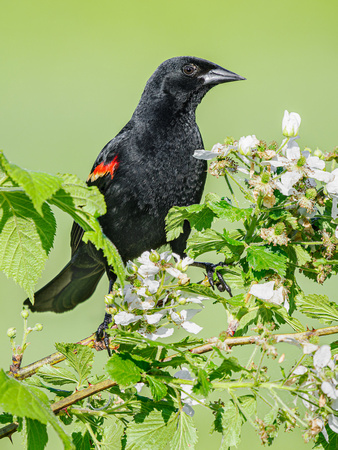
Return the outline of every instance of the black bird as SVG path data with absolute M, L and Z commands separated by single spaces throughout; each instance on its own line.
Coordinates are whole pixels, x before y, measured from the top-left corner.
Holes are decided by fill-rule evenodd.
M 130 120 L 114 139 L 103 148 L 95 162 L 87 181 L 88 185 L 96 185 L 105 197 L 108 212 L 99 219 L 103 232 L 116 246 L 124 262 L 132 260 L 146 250 L 155 249 L 167 243 L 165 229 L 165 218 L 171 206 L 186 206 L 200 202 L 205 182 L 207 165 L 205 161 L 193 158 L 194 149 L 203 149 L 203 142 L 195 118 L 195 111 L 204 96 L 214 85 L 244 79 L 240 76 L 204 59 L 189 56 L 172 58 L 163 62 L 148 80 L 139 103 Z M 102 275 L 106 272 L 111 283 L 116 277 L 110 269 L 101 251 L 97 251 L 93 245 L 82 242 L 83 230 L 74 222 L 71 234 L 71 260 L 56 277 L 36 293 L 34 305 L 27 299 L 25 303 L 34 311 L 53 311 L 59 313 L 72 309 L 92 295 Z M 182 234 L 170 244 L 173 251 L 183 256 L 190 228 L 187 222 Z M 206 264 L 209 276 L 215 266 Z

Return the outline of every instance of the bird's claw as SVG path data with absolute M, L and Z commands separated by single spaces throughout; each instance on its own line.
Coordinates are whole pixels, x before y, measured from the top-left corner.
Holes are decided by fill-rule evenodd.
M 216 286 L 219 291 L 222 292 L 227 291 L 231 298 L 232 294 L 231 289 L 224 279 L 223 276 L 216 268 L 220 266 L 224 266 L 225 264 L 221 262 L 216 264 L 210 263 L 201 263 L 204 265 L 209 283 L 213 290 L 215 286 Z M 215 272 L 218 280 L 215 282 L 213 278 Z
M 112 315 L 106 312 L 105 315 L 104 320 L 99 326 L 96 332 L 96 340 L 99 341 L 103 341 L 107 350 L 109 357 L 111 356 L 111 353 L 109 345 L 109 336 L 107 332 L 106 331 L 109 327 L 109 325 L 112 321 Z

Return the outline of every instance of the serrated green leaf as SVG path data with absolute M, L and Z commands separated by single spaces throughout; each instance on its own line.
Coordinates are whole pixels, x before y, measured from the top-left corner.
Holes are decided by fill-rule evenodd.
M 45 382 L 49 383 L 53 385 L 61 386 L 65 384 L 73 383 L 77 383 L 78 381 L 77 379 L 71 371 L 67 369 L 55 366 L 45 365 L 38 370 L 37 375 Z
M 232 222 L 243 220 L 247 220 L 250 216 L 252 212 L 252 208 L 246 208 L 244 209 L 233 206 L 225 200 L 222 200 L 218 202 L 209 202 L 208 204 L 210 209 L 216 214 L 218 218 L 225 219 Z
M 117 421 L 113 424 L 104 427 L 103 438 L 102 436 L 101 445 L 105 448 L 106 448 L 110 450 L 121 450 L 122 446 L 121 444 L 121 440 L 123 436 L 125 428 L 123 424 L 120 420 L 115 420 Z
M 223 427 L 222 440 L 220 450 L 228 450 L 228 447 L 233 446 L 237 447 L 240 442 L 242 419 L 237 407 L 234 405 L 233 401 L 229 401 L 224 407 L 223 418 Z
M 56 349 L 66 357 L 67 361 L 71 367 L 75 370 L 79 377 L 78 383 L 80 384 L 90 375 L 93 361 L 94 357 L 92 349 L 86 346 L 80 344 L 64 343 L 56 343 L 55 345 Z
M 167 393 L 168 389 L 166 385 L 161 381 L 155 377 L 147 375 L 146 374 L 146 378 L 154 400 L 158 401 L 165 397 Z
M 290 316 L 284 307 L 280 307 L 280 308 L 274 310 L 275 314 L 279 316 L 287 323 L 297 332 L 304 332 L 306 329 L 302 323 L 297 319 L 293 317 Z
M 183 231 L 184 221 L 189 220 L 191 227 L 199 231 L 206 229 L 210 227 L 215 215 L 209 208 L 208 204 L 202 204 L 200 205 L 191 205 L 187 207 L 178 207 L 176 206 L 170 209 L 166 218 L 166 226 L 167 240 L 170 241 L 177 238 Z
M 0 405 L 7 412 L 18 416 L 40 421 L 42 424 L 50 423 L 62 441 L 66 450 L 75 449 L 71 441 L 62 428 L 58 420 L 49 407 L 49 403 L 46 394 L 36 388 L 26 386 L 25 384 L 7 376 L 1 368 L 0 373 Z
M 281 276 L 285 276 L 286 272 L 286 268 L 287 258 L 282 252 L 278 251 L 272 251 L 271 248 L 264 246 L 252 246 L 247 249 L 247 259 L 250 267 L 256 271 L 267 270 L 273 270 Z
M 74 175 L 64 174 L 60 175 L 63 181 L 61 187 L 48 202 L 55 205 L 73 217 L 75 221 L 81 225 L 85 230 L 88 220 L 85 214 L 88 214 L 96 218 L 105 214 L 106 212 L 106 207 L 104 197 L 100 192 L 97 187 L 93 186 L 88 187 L 86 183 Z M 84 220 L 84 223 L 79 223 Z
M 295 298 L 295 302 L 297 307 L 301 312 L 307 316 L 315 319 L 323 323 L 329 324 L 333 321 L 338 321 L 338 306 L 333 302 L 329 302 L 327 295 L 308 294 L 310 295 L 297 295 Z
M 112 380 L 116 382 L 119 386 L 126 387 L 135 384 L 140 381 L 142 371 L 135 363 L 131 358 L 126 355 L 121 355 L 115 353 L 108 361 L 106 365 L 106 370 Z
M 322 433 L 319 433 L 316 443 L 316 445 L 312 448 L 327 450 L 336 450 L 338 447 L 338 434 L 333 431 L 329 426 L 327 424 L 325 428 L 328 436 L 328 442 Z
M 124 287 L 125 274 L 125 270 L 123 262 L 121 258 L 115 245 L 104 235 L 99 227 L 97 227 L 96 231 L 85 231 L 83 238 L 84 242 L 88 242 L 89 239 L 95 246 L 98 250 L 102 249 L 104 255 L 107 259 L 108 265 L 113 267 L 113 270 L 117 277 L 122 288 Z
M 202 232 L 196 232 L 192 234 L 189 238 L 187 242 L 187 252 L 190 257 L 195 258 L 200 255 L 207 252 L 212 251 L 220 252 L 227 251 L 228 248 L 221 234 L 211 229 L 208 229 Z
M 246 418 L 257 415 L 257 402 L 256 398 L 252 395 L 244 395 L 237 398 L 240 404 L 240 407 Z
M 208 378 L 207 372 L 203 369 L 199 368 L 198 370 L 197 379 L 197 383 L 194 385 L 193 390 L 194 393 L 199 394 L 205 397 L 208 395 L 212 386 Z
M 312 258 L 308 251 L 304 249 L 301 245 L 294 245 L 293 248 L 295 252 L 297 260 L 297 262 L 299 266 L 303 266 L 308 262 L 312 260 Z
M 22 192 L 8 192 L 0 191 L 0 268 L 8 277 L 12 278 L 22 287 L 23 287 L 31 299 L 33 299 L 34 287 L 37 280 L 40 276 L 49 252 L 52 246 L 56 230 L 56 225 L 54 217 L 48 205 L 44 204 L 42 208 L 42 215 L 38 214 L 28 196 Z
M 42 204 L 48 199 L 61 187 L 62 179 L 57 176 L 40 172 L 29 171 L 9 162 L 0 150 L 0 164 L 8 176 L 18 185 L 22 187 L 33 203 L 35 209 L 42 215 Z
M 179 415 L 178 426 L 176 430 L 172 440 L 169 447 L 173 450 L 194 450 L 198 439 L 197 431 L 194 425 L 193 419 L 189 416 L 182 410 Z
M 37 420 L 27 418 L 26 421 L 27 448 L 27 450 L 43 450 L 48 442 L 48 437 L 46 424 L 44 424 Z
M 72 439 L 75 446 L 76 450 L 91 450 L 92 448 L 90 438 L 90 436 L 87 430 L 83 431 L 85 432 L 76 431 L 72 433 Z
M 209 377 L 210 381 L 212 381 L 216 379 L 223 379 L 228 376 L 231 376 L 232 372 L 239 372 L 243 370 L 243 368 L 238 362 L 237 358 L 233 357 L 226 357 L 223 361 L 219 367 L 218 367 L 212 372 L 211 373 Z
M 144 415 L 142 420 L 138 416 L 138 422 L 131 422 L 127 429 L 127 441 L 126 450 L 142 450 L 146 449 L 157 450 L 162 450 L 169 444 L 173 437 L 177 428 L 178 420 L 178 414 L 173 414 L 171 410 L 165 410 L 157 411 L 153 410 L 148 415 Z

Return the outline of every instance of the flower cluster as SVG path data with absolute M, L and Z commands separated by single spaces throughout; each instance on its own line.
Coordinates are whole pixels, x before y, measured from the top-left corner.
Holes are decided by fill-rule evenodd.
M 173 327 L 168 328 L 167 325 L 174 325 L 181 327 L 189 333 L 198 334 L 203 328 L 190 320 L 203 308 L 202 302 L 207 298 L 199 296 L 187 296 L 179 287 L 189 284 L 190 280 L 184 272 L 193 261 L 189 256 L 181 259 L 179 255 L 167 251 L 160 254 L 155 251 L 146 251 L 138 259 L 136 264 L 132 262 L 127 263 L 128 279 L 129 283 L 125 285 L 123 289 L 114 289 L 106 298 L 107 309 L 113 315 L 113 324 L 123 327 L 127 330 L 136 331 L 148 338 L 154 340 L 171 336 L 175 332 Z M 182 309 L 183 306 L 189 306 L 193 303 L 200 308 L 190 308 Z

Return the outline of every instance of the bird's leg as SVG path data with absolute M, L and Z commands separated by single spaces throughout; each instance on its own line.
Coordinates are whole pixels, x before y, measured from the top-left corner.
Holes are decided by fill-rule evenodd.
M 104 320 L 103 321 L 99 326 L 96 332 L 96 339 L 99 340 L 103 340 L 108 353 L 109 357 L 111 356 L 111 352 L 109 346 L 109 336 L 107 332 L 106 331 L 109 327 L 109 325 L 112 321 L 112 315 L 107 312 L 105 312 Z M 113 282 L 113 280 L 109 280 L 109 290 L 108 294 L 112 292 Z
M 227 291 L 229 293 L 230 297 L 232 297 L 232 293 L 230 288 L 219 271 L 215 269 L 220 266 L 225 266 L 226 264 L 222 262 L 220 262 L 216 264 L 205 262 L 196 262 L 196 261 L 190 265 L 202 268 L 206 270 L 207 277 L 210 284 L 213 289 L 214 289 L 215 284 L 218 289 L 221 292 Z M 213 276 L 215 272 L 218 279 L 218 281 L 214 282 L 213 277 Z

